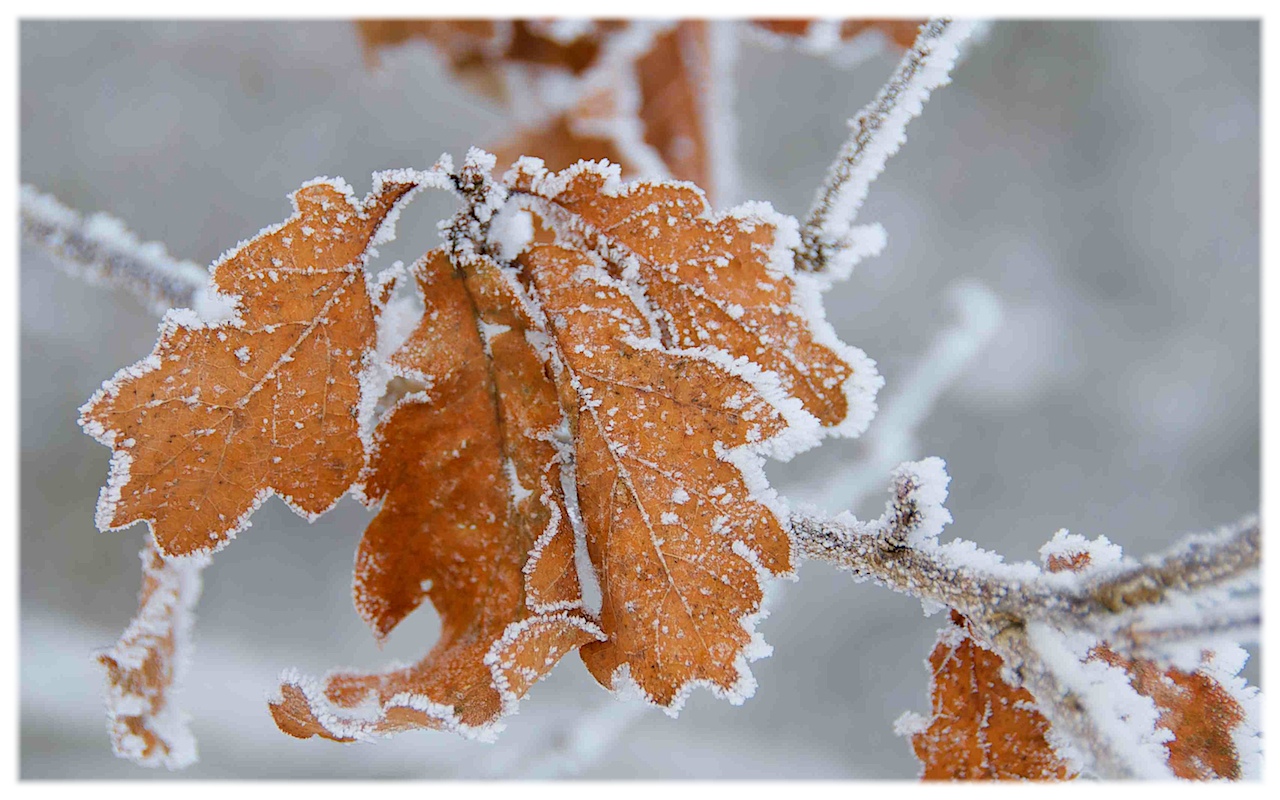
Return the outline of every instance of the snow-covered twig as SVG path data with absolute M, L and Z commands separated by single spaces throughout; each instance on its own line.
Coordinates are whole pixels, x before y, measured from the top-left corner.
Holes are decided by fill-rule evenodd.
M 973 27 L 971 23 L 941 18 L 929 20 L 875 99 L 850 120 L 851 134 L 838 154 L 801 229 L 801 242 L 796 261 L 799 268 L 817 272 L 829 271 L 836 275 L 845 275 L 862 256 L 878 250 L 884 234 L 879 225 L 853 227 L 870 185 L 905 140 L 905 129 L 910 120 L 919 115 L 932 90 L 949 82 L 949 73 Z
M 952 518 L 943 506 L 948 478 L 940 459 L 904 464 L 894 472 L 890 503 L 882 518 L 861 523 L 847 512 L 829 520 L 794 512 L 789 522 L 802 557 L 825 561 L 853 573 L 855 580 L 871 580 L 921 600 L 929 610 L 948 606 L 963 615 L 1001 657 L 1016 682 L 1028 688 L 1058 733 L 1072 742 L 1090 771 L 1102 777 L 1158 777 L 1167 773 L 1163 763 L 1132 748 L 1112 729 L 1120 723 L 1104 716 L 1083 696 L 1089 676 L 1077 669 L 1079 658 L 1100 643 L 1150 647 L 1152 641 L 1142 639 L 1144 620 L 1162 623 L 1162 615 L 1182 617 L 1188 639 L 1248 638 L 1248 626 L 1258 618 L 1257 606 L 1232 595 L 1234 589 L 1255 587 L 1259 581 L 1261 530 L 1255 517 L 1212 534 L 1193 536 L 1166 552 L 1140 563 L 1120 561 L 1075 573 L 1045 571 L 1031 563 L 1010 564 L 966 541 L 938 542 L 938 533 Z M 1060 650 L 1073 658 L 1054 656 Z
M 1115 614 L 1165 602 L 1173 593 L 1190 593 L 1217 587 L 1255 575 L 1261 560 L 1261 532 L 1257 517 L 1251 517 L 1218 532 L 1190 537 L 1169 552 L 1146 561 L 1139 566 L 1099 581 L 1087 589 L 1090 600 Z
M 66 272 L 93 283 L 125 288 L 158 314 L 175 307 L 192 307 L 208 282 L 208 270 L 190 261 L 177 259 L 169 255 L 162 244 L 142 242 L 118 220 L 100 213 L 85 218 L 60 203 L 57 199 L 24 184 L 20 193 L 20 211 L 23 240 L 50 254 Z
M 894 472 L 891 504 L 884 517 L 872 522 L 860 522 L 847 512 L 829 519 L 793 512 L 790 523 L 802 557 L 825 561 L 852 572 L 857 580 L 872 580 L 926 602 L 955 609 L 973 620 L 1001 620 L 1008 623 L 1037 619 L 1108 635 L 1118 630 L 1117 622 L 1131 622 L 1134 614 L 1202 592 L 1208 592 L 1255 580 L 1261 565 L 1260 528 L 1254 517 L 1214 534 L 1193 536 L 1170 550 L 1138 565 L 1103 571 L 1097 577 L 1047 573 L 1029 562 L 1012 564 L 961 539 L 941 545 L 936 536 L 951 519 L 943 504 L 948 478 L 939 458 L 904 465 Z

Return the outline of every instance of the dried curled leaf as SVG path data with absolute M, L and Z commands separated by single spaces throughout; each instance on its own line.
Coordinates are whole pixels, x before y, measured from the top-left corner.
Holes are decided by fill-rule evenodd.
M 475 262 L 463 276 L 441 249 L 428 254 L 413 268 L 426 310 L 417 328 L 391 359 L 393 371 L 428 388 L 405 397 L 383 419 L 377 431 L 365 494 L 383 506 L 364 534 L 356 558 L 355 606 L 381 639 L 428 595 L 443 621 L 442 635 L 433 650 L 415 666 L 380 674 L 336 673 L 326 677 L 323 688 L 305 679 L 288 677 L 271 709 L 281 730 L 301 738 L 313 735 L 344 741 L 416 727 L 444 728 L 482 737 L 567 652 L 600 636 L 595 626 L 576 612 L 580 599 L 554 434 L 563 424 L 554 389 L 524 334 L 525 327 L 491 262 Z
M 618 132 L 613 122 L 620 113 L 616 93 L 607 88 L 587 95 L 571 108 L 542 123 L 519 129 L 494 147 L 497 163 L 509 166 L 526 154 L 538 153 L 552 168 L 565 168 L 583 159 L 623 164 L 623 150 L 617 142 Z
M 82 407 L 80 424 L 113 452 L 111 476 L 98 501 L 97 524 L 106 531 L 146 520 L 163 555 L 183 555 L 216 549 L 245 527 L 252 512 L 273 492 L 301 515 L 313 518 L 331 508 L 356 480 L 365 460 L 355 412 L 361 401 L 360 373 L 375 344 L 375 307 L 363 269 L 370 246 L 390 232 L 396 211 L 420 182 L 416 172 L 375 175 L 375 189 L 361 202 L 344 184 L 318 179 L 292 194 L 296 214 L 226 254 L 212 269 L 212 288 L 234 301 L 230 320 L 209 320 L 186 308 L 167 312 L 153 354 L 120 372 Z
M 665 345 L 682 348 L 712 347 L 748 360 L 779 376 L 784 391 L 798 398 L 806 410 L 827 427 L 855 434 L 864 429 L 874 412 L 874 395 L 881 382 L 869 358 L 838 340 L 822 314 L 815 283 L 794 271 L 792 248 L 799 242 L 794 220 L 776 213 L 766 204 L 749 204 L 721 215 L 713 215 L 701 190 L 684 184 L 648 182 L 621 184 L 617 169 L 583 165 L 558 173 L 547 173 L 537 159 L 525 159 L 509 177 L 514 191 L 534 198 L 534 207 L 562 231 L 571 231 L 574 243 L 601 254 L 614 274 L 642 286 Z
M 174 705 L 172 693 L 190 655 L 191 611 L 200 593 L 200 573 L 208 559 L 202 556 L 165 560 L 149 539 L 141 554 L 143 566 L 143 583 L 139 598 L 139 611 L 114 647 L 97 654 L 97 660 L 107 671 L 106 701 L 112 747 L 116 755 L 143 765 L 181 769 L 196 761 L 196 746 L 187 724 L 187 715 Z
M 931 671 L 931 715 L 927 720 L 908 714 L 899 724 L 899 730 L 910 735 L 913 751 L 922 764 L 923 780 L 1063 780 L 1076 777 L 1068 762 L 1057 754 L 1046 737 L 1051 725 L 1037 709 L 1032 696 L 1026 689 L 1011 687 L 1002 676 L 1003 659 L 975 639 L 966 619 L 952 610 L 949 627 L 942 629 L 928 661 Z
M 538 20 L 456 19 L 379 19 L 357 21 L 358 34 L 369 53 L 417 39 L 424 39 L 446 54 L 453 69 L 464 69 L 484 62 L 486 68 L 496 69 L 498 64 L 506 61 L 560 67 L 576 74 L 586 71 L 598 57 L 603 37 L 627 24 L 619 21 L 585 20 L 566 31 L 565 26 Z
M 791 572 L 790 541 L 750 452 L 774 446 L 796 421 L 798 412 L 754 366 L 702 351 L 669 350 L 650 336 L 650 326 L 626 285 L 610 277 L 594 255 L 554 245 L 536 246 L 521 258 L 547 322 L 559 369 L 557 380 L 570 423 L 576 467 L 576 492 L 586 546 L 601 589 L 600 625 L 608 641 L 586 644 L 581 653 L 590 671 L 605 687 L 620 689 L 632 682 L 653 702 L 676 712 L 693 686 L 705 685 L 739 703 L 755 688 L 746 662 L 768 651 L 753 632 L 765 576 Z
M 714 183 L 712 172 L 713 159 L 727 157 L 727 153 L 712 153 L 711 126 L 729 124 L 726 120 L 713 118 L 712 100 L 717 89 L 711 82 L 731 79 L 714 71 L 712 62 L 711 21 L 687 20 L 655 37 L 650 48 L 636 60 L 634 69 L 640 97 L 638 113 L 645 143 L 656 150 L 672 177 L 693 182 L 713 193 L 724 189 Z

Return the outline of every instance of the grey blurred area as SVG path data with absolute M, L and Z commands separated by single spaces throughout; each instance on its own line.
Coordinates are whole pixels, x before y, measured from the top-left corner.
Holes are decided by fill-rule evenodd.
M 885 377 L 884 408 L 936 338 L 956 322 L 945 298 L 957 281 L 977 281 L 999 300 L 1002 324 L 939 396 L 903 457 L 943 456 L 952 476 L 948 533 L 1026 560 L 1059 528 L 1111 539 L 1140 556 L 1259 508 L 1260 30 L 1257 22 L 995 22 L 908 131 L 908 142 L 873 188 L 861 219 L 885 224 L 889 246 L 827 295 L 827 313 L 843 339 L 867 351 Z M 555 752 L 583 756 L 560 772 L 592 778 L 915 778 L 917 765 L 892 723 L 904 711 L 928 712 L 926 657 L 942 617 L 925 618 L 918 603 L 812 563 L 776 591 L 761 630 L 775 654 L 755 664 L 757 695 L 738 708 L 698 691 L 676 721 L 650 708 L 618 719 L 577 658 L 569 657 L 531 693 L 495 745 L 424 731 L 364 746 L 293 740 L 276 731 L 263 701 L 283 668 L 375 667 L 424 653 L 439 629 L 429 608 L 416 613 L 379 651 L 349 600 L 353 551 L 369 514 L 351 499 L 312 526 L 272 499 L 208 571 L 197 620 L 195 658 L 184 692 L 202 761 L 182 774 L 148 771 L 111 756 L 93 651 L 112 642 L 134 612 L 144 528 L 98 534 L 92 513 L 109 454 L 76 427 L 77 408 L 108 376 L 151 351 L 158 319 L 128 295 L 69 279 L 37 251 L 21 250 L 21 774 L 23 778 L 416 778 L 544 775 Z M 509 132 L 500 109 L 470 94 L 423 52 L 402 51 L 373 71 L 364 64 L 353 26 L 340 22 L 25 22 L 20 25 L 21 178 L 83 212 L 109 211 L 143 237 L 202 264 L 288 214 L 287 193 L 315 175 L 344 175 L 361 194 L 377 168 L 430 165 L 439 154 L 499 140 Z M 897 60 L 889 54 L 845 70 L 805 55 L 743 45 L 736 73 L 741 195 L 801 216 L 845 132 L 844 120 L 872 97 Z M 769 472 L 777 489 L 794 498 L 865 459 L 865 442 L 833 441 Z M 404 215 L 380 263 L 412 259 L 437 242 L 434 221 L 451 212 L 451 199 L 424 195 Z M 885 496 L 872 492 L 854 511 L 878 515 Z M 1246 674 L 1258 683 L 1257 650 Z

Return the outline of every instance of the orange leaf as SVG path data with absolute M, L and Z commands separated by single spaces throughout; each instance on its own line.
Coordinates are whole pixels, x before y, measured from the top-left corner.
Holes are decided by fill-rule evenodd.
M 512 188 L 546 202 L 534 206 L 542 213 L 563 217 L 582 244 L 604 256 L 615 275 L 633 272 L 657 314 L 664 345 L 685 348 L 711 346 L 748 360 L 778 375 L 784 388 L 826 427 L 841 426 L 842 432 L 860 433 L 874 413 L 873 397 L 881 382 L 870 359 L 840 342 L 822 315 L 816 285 L 794 271 L 791 248 L 799 241 L 794 221 L 777 214 L 766 204 L 750 204 L 718 216 L 712 214 L 701 191 L 687 185 L 653 182 L 619 184 L 617 170 L 586 165 L 556 174 L 546 174 L 534 158 L 520 164 Z
M 1188 672 L 1171 667 L 1164 669 L 1150 660 L 1126 658 L 1103 646 L 1095 649 L 1090 657 L 1127 671 L 1134 690 L 1153 701 L 1159 712 L 1159 726 L 1170 730 L 1174 736 L 1166 745 L 1169 753 L 1168 764 L 1177 777 L 1190 780 L 1241 779 L 1242 772 L 1233 731 L 1245 721 L 1244 709 L 1214 678 L 1202 671 Z
M 556 377 L 569 418 L 575 456 L 577 497 L 588 552 L 601 585 L 600 626 L 609 640 L 585 645 L 581 653 L 590 671 L 606 688 L 621 689 L 631 681 L 652 701 L 676 711 L 693 685 L 703 684 L 739 703 L 755 687 L 746 663 L 763 650 L 752 630 L 760 609 L 762 577 L 792 571 L 790 540 L 766 494 L 758 488 L 764 477 L 755 463 L 728 455 L 735 448 L 764 447 L 786 431 L 788 420 L 767 400 L 746 365 L 691 352 L 665 350 L 649 336 L 650 326 L 625 286 L 611 278 L 592 254 L 545 244 L 520 257 L 547 318 L 561 373 Z
M 206 562 L 202 557 L 172 560 L 163 559 L 149 538 L 142 552 L 143 582 L 138 613 L 115 646 L 98 654 L 97 659 L 108 671 L 107 705 L 114 753 L 145 766 L 161 765 L 177 770 L 196 761 L 195 743 L 186 724 L 186 715 L 173 705 L 172 691 L 189 655 L 190 612 L 200 592 L 200 573 Z
M 494 147 L 497 163 L 503 167 L 511 165 L 522 156 L 536 154 L 554 169 L 566 168 L 582 159 L 622 163 L 622 155 L 613 137 L 592 127 L 596 104 L 605 104 L 604 115 L 613 114 L 611 93 L 606 92 L 588 98 L 571 110 L 535 127 L 518 129 L 513 135 Z
M 593 65 L 600 53 L 602 42 L 609 34 L 629 24 L 621 21 L 594 20 L 582 34 L 567 41 L 555 38 L 547 25 L 533 20 L 510 20 L 394 20 L 380 21 L 379 29 L 366 34 L 363 26 L 361 32 L 367 45 L 377 47 L 387 43 L 396 43 L 415 36 L 422 36 L 451 55 L 451 63 L 456 67 L 478 59 L 486 60 L 488 68 L 496 70 L 503 61 L 562 68 L 574 74 L 581 74 Z
M 187 309 L 167 313 L 154 352 L 146 359 L 117 373 L 81 410 L 81 426 L 113 451 L 111 477 L 100 498 L 97 521 L 104 531 L 146 520 L 163 555 L 183 555 L 216 549 L 245 526 L 252 511 L 271 493 L 281 496 L 296 512 L 312 519 L 332 507 L 355 482 L 365 460 L 355 412 L 360 402 L 360 371 L 375 342 L 375 305 L 369 294 L 364 268 L 368 249 L 396 209 L 418 185 L 415 173 L 377 175 L 374 191 L 362 202 L 334 182 L 315 181 L 292 194 L 296 212 L 287 222 L 265 230 L 214 264 L 211 285 L 223 296 L 235 296 L 234 319 L 209 323 Z
M 1003 659 L 974 639 L 966 618 L 952 610 L 950 627 L 943 629 L 930 656 L 932 713 L 928 720 L 915 719 L 902 726 L 911 731 L 912 748 L 923 766 L 922 777 L 926 780 L 1062 780 L 1076 777 L 1067 762 L 1056 754 L 1046 738 L 1050 726 L 1048 720 L 1036 709 L 1032 695 L 1026 689 L 1011 687 L 1002 676 Z
M 728 157 L 727 153 L 711 153 L 710 127 L 715 124 L 728 125 L 730 121 L 711 119 L 710 95 L 714 91 L 711 82 L 722 77 L 714 74 L 711 56 L 710 25 L 707 21 L 684 21 L 657 36 L 648 51 L 638 58 L 634 67 L 640 95 L 639 121 L 642 127 L 644 141 L 658 152 L 672 177 L 693 182 L 713 194 L 726 188 L 714 185 L 711 164 L 713 157 Z
M 850 41 L 868 31 L 877 31 L 901 48 L 911 48 L 920 31 L 920 27 L 929 20 L 923 19 L 905 20 L 883 19 L 849 19 L 841 21 L 840 32 L 842 41 Z
M 491 261 L 474 263 L 463 276 L 440 249 L 427 255 L 414 268 L 426 310 L 420 324 L 391 359 L 394 371 L 428 388 L 403 398 L 378 426 L 366 490 L 369 501 L 384 504 L 362 538 L 356 561 L 355 594 L 357 608 L 381 639 L 428 595 L 444 622 L 441 637 L 431 652 L 415 666 L 382 674 L 337 673 L 327 677 L 323 690 L 302 679 L 287 679 L 271 709 L 281 729 L 298 737 L 317 735 L 343 741 L 415 727 L 447 728 L 482 736 L 562 655 L 599 635 L 594 625 L 571 610 L 581 603 L 554 435 L 563 423 L 554 389 L 524 334 L 525 324 Z M 376 716 L 352 711 L 372 697 L 380 711 Z
M 454 72 L 489 96 L 501 97 L 506 94 L 501 73 L 505 65 L 513 64 L 565 70 L 574 75 L 581 74 L 594 65 L 600 53 L 603 40 L 611 33 L 628 23 L 601 20 L 593 21 L 587 31 L 569 41 L 562 41 L 552 36 L 548 26 L 527 20 L 459 19 L 380 19 L 357 21 L 357 30 L 369 59 L 374 61 L 379 50 L 417 40 L 427 41 L 444 56 Z

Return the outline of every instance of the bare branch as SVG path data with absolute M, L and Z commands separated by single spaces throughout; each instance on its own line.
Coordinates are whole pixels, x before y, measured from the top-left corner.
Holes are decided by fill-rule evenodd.
M 949 82 L 949 73 L 959 55 L 961 45 L 971 32 L 972 24 L 939 17 L 923 25 L 914 45 L 904 56 L 891 77 L 872 102 L 850 120 L 851 134 L 837 156 L 801 229 L 801 244 L 796 260 L 798 268 L 816 272 L 845 273 L 863 256 L 878 249 L 867 242 L 872 239 L 882 242 L 884 233 L 879 227 L 854 229 L 853 225 L 870 186 L 905 140 L 905 129 L 909 121 L 920 114 L 924 103 L 934 89 Z
M 92 283 L 124 288 L 158 314 L 172 307 L 191 307 L 208 282 L 208 271 L 193 262 L 170 257 L 162 244 L 141 242 L 117 220 L 104 214 L 95 214 L 87 218 L 64 206 L 53 197 L 24 184 L 20 194 L 20 210 L 23 240 L 45 251 L 68 273 Z

